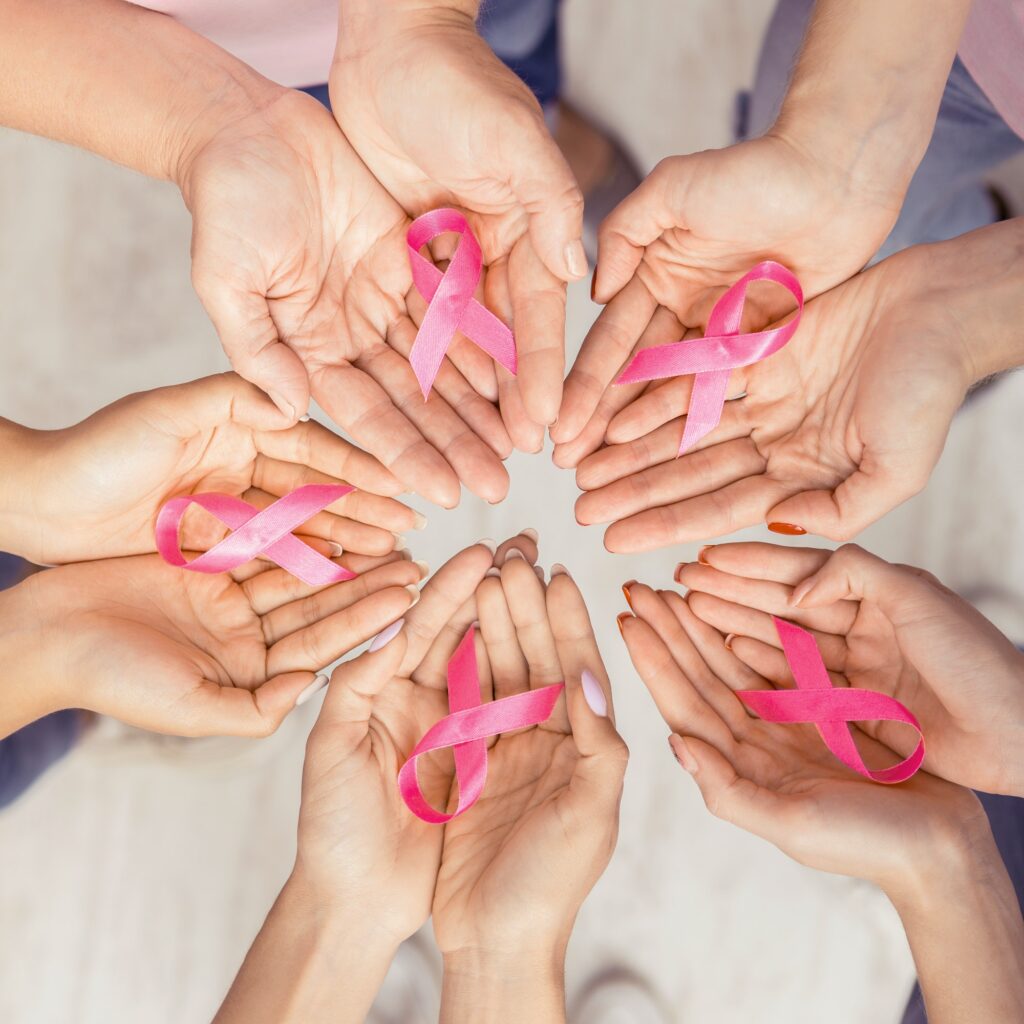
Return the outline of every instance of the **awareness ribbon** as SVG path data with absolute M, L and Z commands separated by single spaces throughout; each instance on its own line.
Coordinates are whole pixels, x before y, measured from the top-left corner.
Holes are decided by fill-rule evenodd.
M 162 506 L 156 521 L 156 541 L 158 553 L 170 564 L 194 571 L 212 574 L 226 572 L 262 554 L 307 584 L 317 586 L 353 579 L 356 574 L 323 556 L 291 534 L 302 523 L 354 489 L 348 485 L 309 484 L 300 487 L 261 510 L 238 498 L 218 493 L 208 493 L 170 499 Z M 179 526 L 186 511 L 191 504 L 199 505 L 232 529 L 231 533 L 207 551 L 189 562 L 182 554 L 179 541 Z
M 846 765 L 863 776 L 881 783 L 899 783 L 912 777 L 922 765 L 925 752 L 923 734 L 918 720 L 902 703 L 887 695 L 875 691 L 833 686 L 813 636 L 802 628 L 773 616 L 786 659 L 793 673 L 797 689 L 783 690 L 750 690 L 737 692 L 742 702 L 765 721 L 787 723 L 813 723 L 831 752 Z M 861 757 L 848 724 L 854 721 L 884 721 L 908 723 L 918 732 L 920 738 L 914 752 L 894 766 L 876 771 L 868 768 Z
M 730 370 L 752 364 L 771 355 L 780 349 L 793 337 L 799 324 L 804 302 L 801 285 L 793 273 L 777 262 L 765 261 L 756 265 L 726 291 L 716 303 L 709 316 L 706 335 L 702 338 L 650 347 L 637 352 L 616 381 L 618 385 L 695 374 L 684 430 L 677 456 L 681 455 L 714 429 L 720 421 L 725 400 Z M 797 301 L 796 315 L 788 322 L 778 327 L 754 333 L 739 334 L 747 288 L 750 283 L 762 280 L 772 281 L 787 289 Z
M 454 209 L 441 208 L 422 215 L 413 221 L 407 232 L 407 247 L 414 284 L 428 306 L 409 355 L 409 360 L 426 401 L 443 359 L 457 332 L 461 332 L 511 373 L 517 373 L 517 354 L 513 335 L 508 326 L 472 297 L 482 274 L 482 253 L 478 242 L 464 216 Z M 461 236 L 448 266 L 443 272 L 420 254 L 420 248 L 445 232 L 456 232 Z
M 471 625 L 446 667 L 450 714 L 433 725 L 416 745 L 399 771 L 398 784 L 403 799 L 413 814 L 428 823 L 443 824 L 470 809 L 483 792 L 487 774 L 487 738 L 505 732 L 539 724 L 549 718 L 564 687 L 559 683 L 518 693 L 482 705 L 474 640 L 475 629 Z M 446 747 L 452 747 L 459 789 L 459 800 L 455 811 L 449 814 L 437 811 L 425 798 L 419 786 L 416 764 L 419 756 Z

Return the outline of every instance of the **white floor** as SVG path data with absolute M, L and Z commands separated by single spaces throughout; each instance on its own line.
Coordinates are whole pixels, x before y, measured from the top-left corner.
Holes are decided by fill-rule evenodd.
M 106 724 L 0 818 L 0 1020 L 13 1024 L 189 1024 L 209 1020 L 288 868 L 292 856 L 303 742 L 320 705 L 312 701 L 268 741 L 172 741 Z M 884 1024 L 898 1020 L 913 968 L 895 914 L 870 886 L 801 869 L 764 844 L 708 817 L 693 786 L 669 759 L 662 725 L 634 674 L 614 627 L 622 580 L 633 577 L 669 586 L 675 562 L 696 556 L 695 546 L 627 560 L 604 553 L 598 532 L 578 529 L 572 518 L 573 481 L 544 458 L 515 456 L 511 497 L 495 510 L 469 498 L 453 513 L 435 511 L 415 553 L 435 566 L 471 536 L 496 536 L 530 524 L 542 527 L 542 559 L 566 561 L 587 593 L 616 690 L 621 728 L 632 749 L 620 844 L 613 863 L 581 914 L 569 955 L 569 995 L 607 966 L 627 965 L 649 980 L 681 1024 Z M 173 189 L 47 142 L 0 132 L 0 414 L 37 426 L 61 426 L 130 391 L 202 375 L 225 366 L 216 339 L 188 285 L 188 218 Z M 567 13 L 570 95 L 614 128 L 648 167 L 662 155 L 722 144 L 728 137 L 733 92 L 750 78 L 768 0 L 570 0 Z M 1024 565 L 1018 438 L 1024 434 L 1024 380 L 1012 376 L 961 414 L 929 490 L 870 532 L 864 543 L 888 557 L 930 567 L 952 585 L 978 594 L 1016 638 L 1024 638 L 1019 585 Z M 595 312 L 582 284 L 571 295 L 569 346 L 577 346 Z

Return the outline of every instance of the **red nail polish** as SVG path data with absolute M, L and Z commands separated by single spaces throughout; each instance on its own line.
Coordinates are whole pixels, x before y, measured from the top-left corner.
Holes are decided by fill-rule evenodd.
M 710 564 L 707 559 L 706 554 L 716 545 L 704 545 L 698 554 L 698 563 L 702 565 L 709 566 Z
M 630 588 L 636 584 L 637 580 L 630 580 L 622 585 L 622 589 L 625 599 L 631 610 L 633 610 L 632 600 L 630 594 Z
M 767 528 L 771 531 L 778 534 L 792 536 L 806 535 L 807 531 L 799 525 L 781 522 L 772 522 L 767 524 Z

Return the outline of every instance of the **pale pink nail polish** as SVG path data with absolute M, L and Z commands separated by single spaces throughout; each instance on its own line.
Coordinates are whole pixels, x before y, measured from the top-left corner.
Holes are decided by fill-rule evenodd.
M 400 619 L 395 621 L 374 637 L 370 644 L 368 649 L 370 653 L 374 653 L 380 650 L 396 637 L 401 630 L 404 624 L 404 619 Z
M 584 669 L 581 674 L 581 687 L 588 706 L 597 716 L 606 717 L 608 711 L 607 700 L 600 682 L 588 669 Z

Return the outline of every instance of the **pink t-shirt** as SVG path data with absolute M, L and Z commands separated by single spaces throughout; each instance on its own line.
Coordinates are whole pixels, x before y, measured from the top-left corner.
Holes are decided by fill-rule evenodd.
M 1024 138 L 1024 0 L 974 0 L 959 47 L 959 56 L 977 83 L 1006 122 L 1018 135 Z
M 301 87 L 322 84 L 327 81 L 337 37 L 338 0 L 137 0 L 140 6 L 171 16 L 184 25 L 207 38 L 243 61 L 268 78 L 284 86 Z

